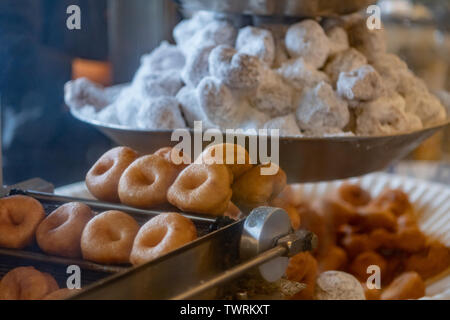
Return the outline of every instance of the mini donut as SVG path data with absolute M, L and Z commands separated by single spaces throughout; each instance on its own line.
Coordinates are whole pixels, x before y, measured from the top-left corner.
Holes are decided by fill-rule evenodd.
M 298 300 L 309 300 L 313 299 L 315 289 L 316 281 L 318 274 L 318 264 L 315 258 L 308 252 L 301 252 L 290 259 L 286 272 L 287 279 L 293 281 L 306 284 L 306 288 L 301 291 L 292 297 L 293 299 Z
M 80 242 L 82 232 L 88 221 L 94 217 L 94 215 L 89 207 L 83 203 L 75 202 L 71 202 L 63 205 L 54 211 L 41 222 L 36 231 L 36 239 L 39 246 L 46 253 L 59 256 L 73 258 L 81 257 L 81 249 Z
M 319 269 L 321 272 L 333 270 L 343 270 L 347 263 L 348 259 L 346 251 L 341 248 L 337 246 L 331 246 L 327 253 L 322 255 L 318 257 Z
M 363 282 L 367 280 L 370 275 L 367 271 L 368 267 L 372 265 L 378 266 L 380 269 L 381 277 L 384 276 L 387 269 L 387 261 L 379 254 L 373 251 L 367 251 L 358 255 L 352 262 L 349 267 L 349 269 L 353 275 Z
M 43 300 L 65 300 L 81 291 L 80 289 L 72 289 L 65 288 L 57 290 L 53 292 L 52 292 L 44 297 Z
M 359 185 L 354 184 L 344 183 L 339 188 L 337 191 L 338 196 L 344 201 L 356 207 L 363 206 L 367 205 L 371 200 L 370 194 Z
M 425 284 L 423 280 L 417 272 L 406 272 L 396 277 L 392 282 L 381 294 L 381 300 L 399 300 L 418 299 L 425 296 Z
M 36 229 L 41 221 L 45 218 L 45 212 L 40 202 L 31 197 L 19 195 L 16 195 L 0 199 L 0 247 L 15 249 L 21 249 L 30 244 L 34 239 Z
M 261 173 L 263 168 L 268 168 L 271 164 L 265 164 L 263 165 L 259 165 L 252 168 L 246 172 L 238 179 L 234 183 L 232 187 L 233 191 L 233 202 L 240 207 L 251 209 L 261 206 L 267 205 L 269 203 L 281 193 L 286 188 L 286 174 L 279 166 L 277 173 L 273 175 L 264 175 Z
M 154 154 L 155 155 L 159 156 L 165 159 L 170 163 L 176 166 L 181 171 L 191 163 L 191 161 L 187 155 L 186 155 L 180 150 L 176 148 L 169 147 L 165 147 L 156 151 Z
M 389 231 L 395 232 L 397 229 L 397 217 L 393 214 L 391 210 L 380 207 L 372 203 L 364 207 L 358 208 L 358 217 L 359 221 L 358 224 L 362 229 L 367 230 L 371 230 L 379 228 L 383 228 Z
M 204 214 L 221 215 L 227 210 L 232 194 L 231 184 L 233 180 L 233 176 L 230 170 L 226 165 L 220 164 L 214 164 L 210 165 L 193 163 L 182 171 L 168 191 L 167 198 L 170 203 L 181 210 L 188 212 L 192 212 Z
M 382 208 L 386 210 L 390 210 L 394 215 L 398 217 L 404 214 L 411 213 L 413 210 L 407 194 L 401 190 L 397 189 L 391 190 L 393 189 L 386 189 L 377 197 L 373 200 L 373 204 Z
M 149 208 L 167 203 L 167 191 L 174 181 L 179 173 L 179 171 L 174 165 L 158 155 L 147 155 L 136 160 L 127 168 L 120 179 L 119 184 L 118 191 L 121 202 L 134 207 Z
M 130 148 L 126 147 L 117 147 L 110 150 L 100 157 L 94 165 L 88 172 L 86 176 L 86 185 L 93 196 L 102 201 L 115 202 L 119 202 L 118 188 L 119 180 L 124 171 L 132 162 L 138 158 L 138 153 Z
M 0 300 L 38 300 L 42 298 L 58 288 L 55 280 L 50 275 L 42 273 L 34 268 L 32 267 L 18 267 L 8 272 L 2 279 L 0 283 Z
M 438 274 L 442 272 L 447 269 L 450 265 L 450 249 L 443 244 L 437 241 L 433 240 L 429 240 L 427 244 L 425 249 L 411 255 L 405 262 L 405 267 L 406 271 L 415 271 L 425 280 Z
M 349 258 L 353 258 L 360 254 L 364 252 L 372 249 L 372 243 L 370 238 L 368 234 L 348 233 L 340 240 L 340 244 L 346 251 Z
M 129 263 L 129 258 L 134 239 L 140 227 L 133 218 L 127 214 L 119 211 L 108 211 L 100 214 L 90 220 L 83 231 L 81 239 L 81 245 L 82 255 L 84 259 L 103 264 L 122 264 Z
M 245 148 L 237 144 L 224 143 L 210 146 L 203 151 L 197 159 L 196 163 L 214 164 L 212 163 L 220 164 L 224 164 L 228 166 L 233 174 L 233 178 L 236 179 L 238 178 L 253 167 L 249 154 Z
M 148 221 L 147 223 L 142 226 L 137 235 L 134 242 L 130 257 L 130 261 L 134 265 L 142 264 L 155 259 L 188 243 L 196 239 L 197 237 L 197 231 L 195 225 L 187 218 L 177 213 L 163 213 Z

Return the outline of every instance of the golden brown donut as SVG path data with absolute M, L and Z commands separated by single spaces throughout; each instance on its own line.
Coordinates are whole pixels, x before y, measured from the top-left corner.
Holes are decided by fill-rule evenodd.
M 392 232 L 395 232 L 397 229 L 397 217 L 393 214 L 391 210 L 380 207 L 371 203 L 367 206 L 359 208 L 358 211 L 358 224 L 363 230 L 370 231 L 375 229 L 382 228 Z
M 34 239 L 36 229 L 39 224 L 45 217 L 45 212 L 40 202 L 28 196 L 18 195 L 0 199 L 0 247 L 16 249 L 21 249 L 30 244 Z
M 389 210 L 397 217 L 404 214 L 408 213 L 412 211 L 412 204 L 410 203 L 408 195 L 400 189 L 386 189 L 377 197 L 371 202 L 384 210 Z
M 369 235 L 365 234 L 351 233 L 347 233 L 349 234 L 344 235 L 340 241 L 340 245 L 345 249 L 349 258 L 353 258 L 362 253 L 368 251 L 372 249 L 371 242 Z
M 367 268 L 372 265 L 379 266 L 382 279 L 387 269 L 387 261 L 379 254 L 373 251 L 367 251 L 358 255 L 352 262 L 349 267 L 351 273 L 361 281 L 363 282 L 367 280 L 370 275 L 367 272 Z
M 39 246 L 46 253 L 59 256 L 74 258 L 81 257 L 81 247 L 80 243 L 83 230 L 88 221 L 94 217 L 94 215 L 89 207 L 82 203 L 73 202 L 62 205 L 54 211 L 41 222 L 36 231 L 36 239 Z
M 55 290 L 56 281 L 50 275 L 42 273 L 32 267 L 18 267 L 8 272 L 2 279 L 0 283 L 0 300 L 38 300 Z
M 72 289 L 64 288 L 62 289 L 57 290 L 53 292 L 52 292 L 44 297 L 43 300 L 64 300 L 76 294 L 82 290 L 80 289 Z
M 405 272 L 393 280 L 393 281 L 381 294 L 381 300 L 397 300 L 418 299 L 425 296 L 425 284 L 423 280 L 418 273 L 414 272 Z
M 90 220 L 83 231 L 81 239 L 81 245 L 82 255 L 84 259 L 105 264 L 120 264 L 129 263 L 129 258 L 134 239 L 140 227 L 133 218 L 127 214 L 119 211 L 108 211 L 100 214 Z
M 429 240 L 426 246 L 426 248 L 417 253 L 413 254 L 405 261 L 405 265 L 406 271 L 415 271 L 425 280 L 438 274 L 449 268 L 450 264 L 450 249 L 443 244 L 437 241 Z
M 199 156 L 194 163 L 214 164 L 224 164 L 228 166 L 233 174 L 234 179 L 238 178 L 253 167 L 249 154 L 245 148 L 238 144 L 222 143 L 223 144 L 218 144 L 207 147 Z
M 148 221 L 147 223 L 142 226 L 137 235 L 134 242 L 130 257 L 130 261 L 134 265 L 142 264 L 155 259 L 188 243 L 196 239 L 197 237 L 197 231 L 195 225 L 187 218 L 177 213 L 163 213 Z
M 294 230 L 298 230 L 300 227 L 301 223 L 301 219 L 300 214 L 295 206 L 288 203 L 287 202 L 284 198 L 276 197 L 278 198 L 273 199 L 270 204 L 271 206 L 281 208 L 286 211 L 289 216 L 291 223 L 291 225 Z
M 214 164 L 210 165 L 194 163 L 190 165 L 179 174 L 172 186 L 168 189 L 167 197 L 169 202 L 181 210 L 188 212 L 216 215 L 221 215 L 227 210 L 232 194 L 231 184 L 233 178 L 230 170 L 226 165 Z
M 356 207 L 363 206 L 367 205 L 371 200 L 370 194 L 359 185 L 346 183 L 344 183 L 337 189 L 337 194 L 340 199 L 349 204 Z
M 135 207 L 144 208 L 150 208 L 167 203 L 167 191 L 174 181 L 179 173 L 178 168 L 161 157 L 156 155 L 149 155 L 140 158 L 133 162 L 125 171 L 120 179 L 118 190 L 120 199 L 122 203 Z
M 130 164 L 138 158 L 138 153 L 132 149 L 127 147 L 117 147 L 110 150 L 100 157 L 90 170 L 88 172 L 86 176 L 86 185 L 93 196 L 102 201 L 115 202 L 119 202 L 118 188 L 119 180 L 123 173 Z
M 270 167 L 270 164 L 256 166 L 246 172 L 238 179 L 234 183 L 232 187 L 233 191 L 233 201 L 239 208 L 253 209 L 257 207 L 266 205 L 279 195 L 286 187 L 286 174 L 279 166 L 276 175 L 262 175 L 260 169 Z
M 175 148 L 169 147 L 165 147 L 156 151 L 154 154 L 155 155 L 159 156 L 165 159 L 170 163 L 174 165 L 178 168 L 179 171 L 183 170 L 186 167 L 191 163 L 191 160 L 180 150 Z
M 303 252 L 296 255 L 289 260 L 288 267 L 286 271 L 286 275 L 287 279 L 293 281 L 306 284 L 306 288 L 301 291 L 292 297 L 292 299 L 299 300 L 309 300 L 313 299 L 317 276 L 318 276 L 318 264 L 315 258 L 308 252 Z
M 318 259 L 319 266 L 320 272 L 323 272 L 333 270 L 343 270 L 346 265 L 348 261 L 347 255 L 346 251 L 341 248 L 337 246 L 331 246 L 327 253 L 321 255 Z
M 224 216 L 228 217 L 234 220 L 239 220 L 243 215 L 239 208 L 230 201 L 227 210 L 224 212 Z

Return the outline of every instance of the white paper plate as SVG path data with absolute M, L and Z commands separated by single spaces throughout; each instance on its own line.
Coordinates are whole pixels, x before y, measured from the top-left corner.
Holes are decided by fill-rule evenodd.
M 413 205 L 418 219 L 418 225 L 423 232 L 430 237 L 438 240 L 450 247 L 450 186 L 412 178 L 382 173 L 377 173 L 358 178 L 346 180 L 354 183 L 358 183 L 365 189 L 370 191 L 373 196 L 377 196 L 380 192 L 386 188 L 399 188 L 408 194 Z M 431 279 L 427 279 L 426 297 L 421 299 L 450 299 L 450 268 L 441 274 Z M 318 183 L 304 184 L 299 188 L 302 198 L 315 200 L 320 198 L 339 187 L 344 181 L 339 181 Z

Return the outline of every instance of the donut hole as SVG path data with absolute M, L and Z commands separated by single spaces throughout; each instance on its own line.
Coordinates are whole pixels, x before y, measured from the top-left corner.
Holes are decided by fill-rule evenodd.
M 122 237 L 121 236 L 120 232 L 119 232 L 116 230 L 111 229 L 107 229 L 106 232 L 107 237 L 111 242 L 115 242 L 121 240 Z
M 115 162 L 111 159 L 108 159 L 98 164 L 95 168 L 93 172 L 93 174 L 99 176 L 104 174 L 111 169 L 114 163 Z
M 184 188 L 188 190 L 192 190 L 196 189 L 206 182 L 208 178 L 208 173 L 205 171 L 201 171 L 194 175 L 191 175 L 185 179 L 184 183 L 183 184 Z
M 153 228 L 151 232 L 149 232 L 147 236 L 143 239 L 142 244 L 145 247 L 154 247 L 158 245 L 165 237 L 168 231 L 168 230 L 167 226 L 157 226 Z
M 144 174 L 144 173 L 140 171 L 138 172 L 137 172 L 134 178 L 136 180 L 134 181 L 137 185 L 146 186 L 151 185 L 155 182 L 155 178 L 153 174 Z
M 8 218 L 9 216 L 10 223 L 14 226 L 19 226 L 23 223 L 25 219 L 25 215 L 21 212 L 20 213 L 14 214 L 9 213 Z

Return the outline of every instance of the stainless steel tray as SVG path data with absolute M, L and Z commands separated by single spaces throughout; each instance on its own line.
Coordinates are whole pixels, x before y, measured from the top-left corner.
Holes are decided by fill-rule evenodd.
M 362 9 L 367 6 L 376 2 L 375 0 L 256 0 L 174 0 L 183 6 L 183 8 L 190 10 L 206 10 L 230 13 L 234 13 L 256 15 L 312 17 L 321 16 L 331 16 L 351 13 Z
M 343 137 L 314 138 L 296 137 L 280 137 L 280 166 L 286 171 L 289 183 L 326 181 L 359 176 L 369 173 L 386 169 L 391 164 L 405 157 L 425 140 L 450 123 L 450 119 L 444 123 L 418 131 L 390 136 L 365 136 Z M 118 125 L 106 125 L 95 120 L 88 120 L 81 117 L 78 113 L 72 111 L 73 116 L 86 123 L 95 127 L 118 144 L 130 147 L 144 154 L 152 153 L 160 148 L 177 145 L 179 141 L 171 141 L 172 130 L 146 130 L 132 129 Z

